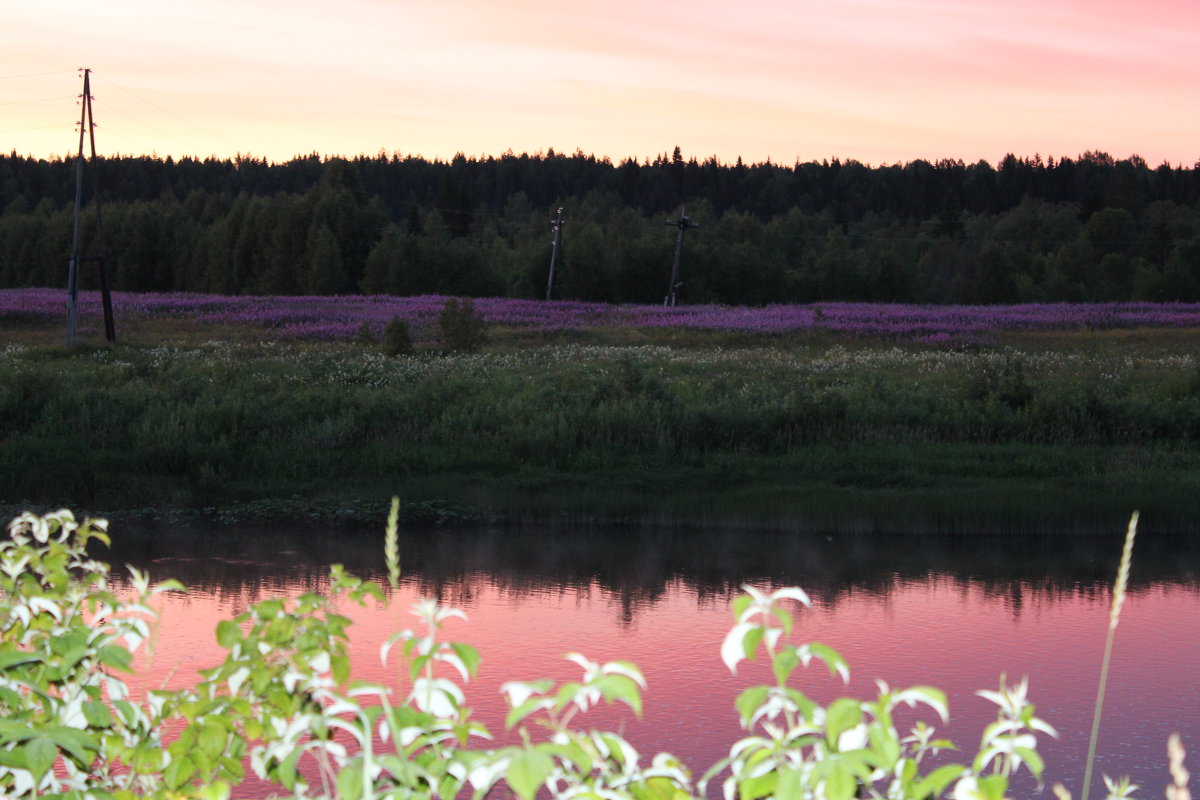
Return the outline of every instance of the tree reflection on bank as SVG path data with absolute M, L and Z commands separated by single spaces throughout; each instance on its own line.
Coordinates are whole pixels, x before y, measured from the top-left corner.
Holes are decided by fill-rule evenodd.
M 849 595 L 885 595 L 898 584 L 936 577 L 979 589 L 1019 615 L 1031 592 L 1043 596 L 1106 596 L 1120 552 L 1120 533 L 1088 535 L 912 535 L 706 529 L 573 526 L 556 529 L 542 527 L 405 530 L 400 536 L 404 582 L 453 604 L 469 605 L 481 583 L 512 597 L 568 591 L 600 591 L 617 599 L 625 623 L 664 596 L 670 586 L 681 584 L 701 599 L 727 600 L 745 583 L 801 586 L 831 607 Z M 114 551 L 104 555 L 115 564 L 133 563 L 241 606 L 273 594 L 323 588 L 330 563 L 343 563 L 352 573 L 383 582 L 382 533 L 361 528 L 259 523 L 232 525 L 120 525 L 114 525 Z M 1134 595 L 1152 585 L 1200 586 L 1200 543 L 1193 537 L 1156 535 L 1151 524 L 1145 525 L 1136 548 L 1130 590 Z

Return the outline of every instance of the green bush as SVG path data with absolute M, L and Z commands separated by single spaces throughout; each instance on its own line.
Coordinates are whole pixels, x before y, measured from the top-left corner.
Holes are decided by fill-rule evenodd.
M 486 324 L 475 310 L 473 300 L 469 297 L 461 300 L 449 298 L 438 318 L 438 323 L 443 342 L 448 349 L 470 352 L 476 351 L 486 340 Z
M 359 345 L 373 345 L 376 341 L 376 336 L 369 320 L 363 320 L 356 333 L 355 340 Z
M 384 328 L 383 339 L 383 348 L 386 355 L 394 357 L 401 355 L 406 355 L 412 352 L 412 338 L 408 322 L 398 317 L 393 317 Z

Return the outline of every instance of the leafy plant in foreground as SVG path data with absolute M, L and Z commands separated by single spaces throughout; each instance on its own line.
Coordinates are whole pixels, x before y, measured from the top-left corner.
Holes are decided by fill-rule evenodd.
M 0 794 L 10 798 L 68 791 L 129 796 L 151 790 L 170 766 L 170 756 L 164 749 L 164 724 L 169 714 L 169 695 L 152 692 L 146 699 L 133 699 L 120 673 L 131 673 L 134 654 L 148 641 L 155 616 L 149 601 L 159 592 L 183 587 L 171 580 L 152 588 L 146 575 L 130 567 L 134 598 L 123 602 L 110 591 L 107 581 L 108 566 L 87 557 L 88 540 L 108 541 L 105 520 L 77 523 L 67 510 L 40 517 L 25 512 L 9 524 L 9 540 L 0 544 Z
M 955 797 L 997 800 L 1006 796 L 1009 777 L 1023 765 L 1039 779 L 1044 765 L 1036 753 L 1036 730 L 1055 736 L 1053 729 L 1035 716 L 1026 698 L 1026 682 L 1007 687 L 1002 678 L 1000 692 L 979 692 L 1001 708 L 1000 719 L 985 731 L 979 753 L 970 764 L 945 764 L 924 775 L 921 771 L 925 758 L 955 747 L 947 739 L 934 739 L 934 729 L 921 720 L 904 736 L 894 724 L 893 713 L 898 706 L 928 705 L 946 722 L 949 712 L 944 692 L 925 685 L 895 690 L 878 681 L 879 695 L 871 701 L 842 696 L 823 707 L 789 684 L 795 670 L 816 660 L 848 682 L 849 666 L 835 650 L 819 643 L 792 645 L 783 640 L 793 632 L 793 614 L 783 601 L 812 606 L 808 596 L 798 588 L 784 588 L 768 594 L 747 585 L 747 594 L 734 601 L 735 624 L 724 640 L 720 654 L 732 672 L 743 659 L 751 659 L 765 649 L 776 683 L 747 688 L 735 701 L 743 727 L 752 734 L 734 743 L 728 756 L 712 767 L 700 782 L 701 793 L 709 780 L 728 769 L 723 788 L 727 800 L 824 798 L 838 800 L 862 797 L 923 799 L 938 795 L 953 783 Z

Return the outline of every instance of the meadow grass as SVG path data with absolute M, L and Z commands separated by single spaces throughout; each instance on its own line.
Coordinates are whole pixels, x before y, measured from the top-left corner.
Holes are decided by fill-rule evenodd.
M 459 354 L 419 340 L 412 354 L 392 357 L 365 343 L 293 339 L 267 342 L 258 328 L 153 316 L 130 319 L 113 347 L 90 341 L 68 351 L 47 321 L 18 315 L 3 322 L 7 343 L 0 351 L 0 419 L 4 420 L 0 500 L 110 508 L 226 506 L 301 495 L 307 502 L 385 498 L 399 490 L 415 501 L 446 500 L 519 515 L 599 514 L 611 517 L 735 518 L 749 512 L 767 519 L 802 511 L 812 519 L 872 526 L 886 519 L 958 521 L 1108 518 L 1136 506 L 1184 524 L 1200 515 L 1200 366 L 1193 355 L 1200 333 L 1188 328 L 1001 331 L 986 342 L 935 344 L 815 331 L 764 333 L 702 329 L 604 327 L 554 331 L 492 325 L 484 352 Z

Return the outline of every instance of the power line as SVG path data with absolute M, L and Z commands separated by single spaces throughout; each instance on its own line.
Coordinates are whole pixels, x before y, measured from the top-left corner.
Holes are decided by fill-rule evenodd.
M 22 128 L 18 129 L 9 129 L 0 131 L 0 133 L 14 133 L 61 128 L 67 127 L 65 123 L 55 123 L 57 124 L 43 126 Z
M 155 109 L 172 117 L 204 134 L 218 139 L 237 148 L 238 144 L 227 139 L 219 134 L 202 127 L 155 103 L 122 86 L 112 79 L 106 76 L 101 76 L 102 82 L 106 82 Z
M 55 102 L 62 101 L 63 97 L 53 97 L 51 98 L 46 98 L 30 100 L 23 100 L 0 102 L 0 106 L 43 103 L 48 102 Z
M 172 139 L 198 152 L 203 149 L 198 147 L 193 143 L 184 140 L 174 135 L 162 130 L 107 103 L 97 103 L 105 110 L 109 112 L 115 113 L 132 121 L 152 131 L 157 134 Z
M 73 74 L 77 72 L 77 70 L 66 70 L 64 71 L 55 71 L 51 72 L 35 73 L 12 75 L 0 76 L 0 80 L 10 80 L 60 75 L 67 74 Z

